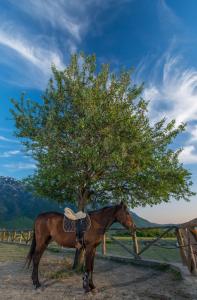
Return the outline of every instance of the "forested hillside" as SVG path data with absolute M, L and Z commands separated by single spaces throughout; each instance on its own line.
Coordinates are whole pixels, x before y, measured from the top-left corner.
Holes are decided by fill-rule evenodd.
M 34 220 L 37 215 L 42 212 L 51 211 L 56 211 L 63 212 L 64 207 L 66 204 L 61 207 L 57 204 L 46 199 L 42 199 L 37 197 L 32 193 L 25 188 L 24 184 L 18 181 L 13 178 L 0 176 L 0 228 L 31 228 Z M 153 224 L 148 221 L 140 217 L 134 213 L 132 213 L 135 224 L 139 227 L 151 226 Z

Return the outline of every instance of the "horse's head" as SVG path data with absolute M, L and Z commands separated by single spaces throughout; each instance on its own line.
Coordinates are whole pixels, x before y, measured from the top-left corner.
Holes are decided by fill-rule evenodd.
M 129 229 L 133 234 L 136 227 L 134 223 L 127 207 L 122 201 L 118 206 L 117 204 L 117 209 L 115 215 L 115 221 L 119 222 L 121 224 L 126 228 Z

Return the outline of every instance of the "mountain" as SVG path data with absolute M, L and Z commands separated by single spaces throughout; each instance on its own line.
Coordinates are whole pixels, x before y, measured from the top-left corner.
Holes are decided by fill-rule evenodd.
M 25 186 L 21 182 L 14 179 L 10 177 L 6 177 L 0 176 L 0 228 L 18 228 L 22 229 L 27 228 L 32 228 L 34 220 L 39 213 L 49 211 L 57 211 L 62 212 L 66 204 L 61 207 L 57 204 L 46 199 L 40 198 L 36 196 L 30 192 L 26 190 Z M 138 227 L 149 227 L 155 225 L 140 217 L 132 212 L 133 219 L 135 223 Z
M 131 212 L 133 220 L 137 227 L 152 227 L 158 225 L 154 223 L 152 223 L 149 221 L 143 218 L 139 217 L 136 213 L 132 212 Z
M 61 211 L 61 208 L 57 204 L 41 198 L 35 197 L 31 192 L 27 191 L 23 184 L 21 182 L 9 177 L 0 176 L 0 228 L 31 228 L 33 224 L 33 221 L 38 214 L 45 211 Z

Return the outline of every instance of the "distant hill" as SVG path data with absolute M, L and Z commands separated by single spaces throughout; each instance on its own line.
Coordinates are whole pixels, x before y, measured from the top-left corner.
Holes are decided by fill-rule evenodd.
M 45 211 L 61 211 L 61 209 L 58 205 L 47 200 L 36 197 L 31 193 L 26 190 L 24 186 L 21 182 L 9 177 L 0 176 L 0 228 L 31 228 L 33 224 L 33 221 L 38 214 Z
M 154 223 L 152 223 L 149 221 L 143 218 L 139 217 L 136 213 L 132 212 L 131 211 L 133 219 L 133 220 L 137 227 L 152 227 L 158 225 Z
M 19 229 L 28 228 L 32 228 L 34 220 L 39 213 L 49 211 L 57 211 L 62 212 L 66 204 L 61 207 L 57 204 L 50 201 L 49 200 L 36 197 L 31 192 L 27 191 L 22 183 L 10 177 L 6 177 L 0 176 L 0 228 L 21 228 Z M 134 213 L 132 213 L 133 218 L 135 223 L 138 227 L 149 227 L 156 224 L 151 223 L 148 221 L 140 217 Z

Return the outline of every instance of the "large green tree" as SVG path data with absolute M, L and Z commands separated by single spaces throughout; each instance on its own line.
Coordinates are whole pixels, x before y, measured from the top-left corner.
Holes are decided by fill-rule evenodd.
M 35 160 L 37 164 L 37 168 L 34 174 L 29 179 L 35 190 L 42 196 L 49 197 L 60 202 L 66 199 L 77 204 L 79 209 L 84 209 L 88 203 L 103 203 L 111 201 L 117 202 L 121 200 L 125 201 L 132 207 L 158 204 L 163 201 L 168 202 L 171 198 L 188 200 L 191 195 L 191 175 L 178 160 L 179 150 L 173 150 L 169 147 L 178 134 L 184 130 L 184 124 L 176 127 L 174 119 L 168 124 L 164 118 L 152 126 L 147 113 L 148 103 L 141 98 L 143 87 L 132 84 L 130 71 L 121 71 L 117 74 L 110 72 L 108 63 L 97 67 L 95 55 L 87 56 L 81 54 L 72 56 L 70 63 L 63 71 L 58 70 L 53 66 L 53 77 L 49 82 L 48 86 L 41 99 L 34 101 L 22 95 L 20 101 L 12 99 L 13 107 L 12 112 L 16 126 L 16 136 L 22 138 L 22 142 Z

